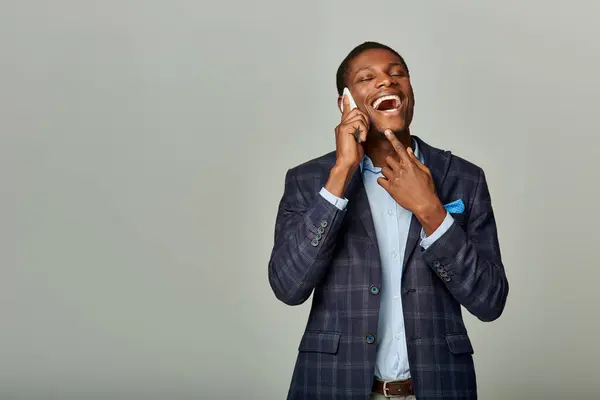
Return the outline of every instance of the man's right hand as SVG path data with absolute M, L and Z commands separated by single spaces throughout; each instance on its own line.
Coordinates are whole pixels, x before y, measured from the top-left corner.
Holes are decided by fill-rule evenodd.
M 362 161 L 364 154 L 363 144 L 366 140 L 369 128 L 368 117 L 357 108 L 350 110 L 350 105 L 347 97 L 343 95 L 343 110 L 340 124 L 335 128 L 336 142 L 336 162 L 330 173 L 330 175 L 325 187 L 328 191 L 338 197 L 342 197 L 345 189 L 352 176 Z

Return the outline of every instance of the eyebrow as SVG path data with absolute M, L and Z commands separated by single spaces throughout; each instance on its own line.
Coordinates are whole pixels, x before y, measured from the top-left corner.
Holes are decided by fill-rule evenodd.
M 390 63 L 388 64 L 388 68 L 396 66 L 400 66 L 404 68 L 405 68 L 403 64 L 399 62 L 395 62 L 397 63 Z M 371 66 L 367 66 L 359 69 L 354 72 L 355 74 L 367 69 L 371 70 L 374 68 Z

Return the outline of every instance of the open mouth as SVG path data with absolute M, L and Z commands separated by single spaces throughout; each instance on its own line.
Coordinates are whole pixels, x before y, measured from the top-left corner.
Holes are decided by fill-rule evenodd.
M 402 104 L 401 100 L 400 100 L 399 96 L 395 95 L 387 95 L 379 98 L 374 101 L 371 106 L 377 111 L 384 113 L 392 113 L 397 112 L 400 108 Z

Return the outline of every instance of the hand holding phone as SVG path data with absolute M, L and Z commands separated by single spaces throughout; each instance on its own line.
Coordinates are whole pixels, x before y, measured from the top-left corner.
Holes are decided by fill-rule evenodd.
M 342 113 L 340 124 L 335 128 L 336 154 L 336 161 L 334 167 L 330 170 L 330 175 L 324 187 L 331 193 L 339 197 L 343 196 L 346 187 L 352 176 L 359 166 L 365 154 L 364 148 L 362 144 L 366 139 L 369 127 L 369 122 L 367 116 L 362 112 L 358 108 L 348 89 L 346 87 L 343 92 L 339 106 Z
M 343 91 L 342 96 L 342 100 L 340 104 L 340 109 L 342 113 L 342 122 L 337 128 L 344 128 L 344 131 L 349 131 L 354 137 L 356 142 L 359 143 L 366 141 L 369 125 L 367 116 L 359 110 L 347 86 Z
M 341 123 L 335 128 L 336 138 L 336 144 L 337 164 L 352 169 L 359 165 L 364 155 L 364 151 L 362 143 L 366 141 L 369 128 L 369 123 L 368 118 L 356 105 L 349 92 L 345 90 L 341 100 L 340 109 L 342 110 Z

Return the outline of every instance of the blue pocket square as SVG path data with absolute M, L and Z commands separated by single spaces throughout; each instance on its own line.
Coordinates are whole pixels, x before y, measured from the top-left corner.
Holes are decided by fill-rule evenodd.
M 454 201 L 444 205 L 444 208 L 450 213 L 462 213 L 465 211 L 465 207 L 463 202 L 460 198 L 459 200 Z

